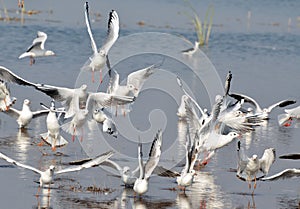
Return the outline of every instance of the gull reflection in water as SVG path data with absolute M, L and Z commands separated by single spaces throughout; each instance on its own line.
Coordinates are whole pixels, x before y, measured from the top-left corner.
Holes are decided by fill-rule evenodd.
M 28 150 L 30 146 L 30 137 L 26 129 L 19 129 L 16 137 L 15 146 L 16 159 L 19 161 L 24 163 L 27 162 L 28 154 Z M 25 178 L 26 174 L 25 169 L 22 169 L 21 173 L 20 171 L 21 178 Z
M 229 202 L 226 202 L 227 198 L 229 200 L 226 196 L 221 190 L 220 186 L 215 184 L 214 180 L 214 176 L 211 173 L 203 171 L 201 171 L 196 173 L 194 177 L 194 181 L 192 185 L 189 189 L 186 194 L 180 194 L 177 198 L 177 204 L 179 208 L 228 208 Z
M 32 208 L 41 209 L 52 209 L 52 207 L 50 205 L 50 199 L 52 192 L 52 190 L 50 190 L 47 188 L 42 188 L 41 190 L 41 194 L 38 198 L 37 196 L 37 206 Z

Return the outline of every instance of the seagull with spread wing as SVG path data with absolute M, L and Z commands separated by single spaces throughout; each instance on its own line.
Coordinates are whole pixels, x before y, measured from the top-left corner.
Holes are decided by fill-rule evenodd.
M 235 98 L 235 99 L 240 101 L 243 99 L 245 103 L 248 103 L 254 106 L 255 108 L 253 111 L 252 115 L 264 120 L 269 119 L 269 115 L 272 110 L 276 107 L 285 107 L 292 104 L 296 103 L 296 101 L 294 100 L 286 99 L 278 102 L 265 108 L 261 108 L 257 101 L 250 97 L 242 94 L 236 93 L 230 93 L 229 96 Z M 250 110 L 252 110 L 251 108 Z
M 23 101 L 23 105 L 22 110 L 18 110 L 14 108 L 10 108 L 10 109 L 4 112 L 5 113 L 15 118 L 18 124 L 20 129 L 23 128 L 24 128 L 30 123 L 32 119 L 40 116 L 48 114 L 49 110 L 41 110 L 32 112 L 30 108 L 30 100 L 26 99 Z
M 271 166 L 274 162 L 276 157 L 275 150 L 274 148 L 270 148 L 266 149 L 265 150 L 262 157 L 260 159 L 255 153 L 252 157 L 248 157 L 245 153 L 240 141 L 238 141 L 238 148 L 237 150 L 238 154 L 238 158 L 237 177 L 239 178 L 248 181 L 248 185 L 250 190 L 251 188 L 251 184 L 250 182 L 254 180 L 255 181 L 254 186 L 254 190 L 256 187 L 256 180 L 261 178 L 263 177 L 257 177 L 257 173 L 258 174 L 260 170 L 263 174 L 263 176 L 267 175 Z M 243 177 L 243 174 L 245 174 L 246 178 Z
M 34 39 L 32 45 L 28 47 L 27 51 L 20 55 L 19 58 L 20 59 L 27 57 L 30 57 L 30 65 L 34 64 L 35 62 L 35 57 L 48 56 L 52 56 L 56 54 L 54 52 L 50 50 L 46 50 L 44 46 L 47 38 L 47 34 L 43 32 L 39 31 L 37 33 L 37 38 Z
M 141 195 L 147 192 L 148 190 L 148 182 L 150 177 L 157 165 L 160 159 L 161 154 L 162 136 L 162 130 L 160 129 L 156 135 L 154 139 L 149 153 L 149 157 L 146 163 L 144 164 L 142 157 L 143 157 L 142 149 L 142 145 L 143 144 L 139 143 L 138 147 L 138 151 L 139 171 L 139 176 L 134 183 L 133 189 L 137 194 Z
M 300 119 L 300 106 L 290 109 L 284 109 L 285 113 L 283 114 L 278 115 L 278 122 L 280 126 L 284 126 L 287 127 L 291 126 L 293 118 L 294 119 Z
M 89 14 L 89 9 L 88 2 L 86 2 L 84 6 L 85 6 L 85 20 L 89 37 L 90 35 L 92 49 L 94 53 L 92 57 L 90 57 L 86 64 L 82 67 L 82 69 L 91 70 L 92 72 L 92 82 L 94 82 L 94 72 L 96 71 L 100 71 L 100 81 L 102 84 L 102 70 L 106 63 L 110 72 L 111 69 L 108 57 L 108 53 L 110 49 L 116 41 L 119 35 L 119 18 L 117 12 L 114 10 L 111 11 L 109 15 L 108 27 L 107 36 L 105 41 L 102 47 L 98 50 L 98 48 L 94 39 L 93 36 L 90 23 Z
M 112 156 L 114 153 L 113 151 L 109 151 L 96 157 L 93 159 L 83 164 L 78 166 L 74 166 L 60 170 L 56 171 L 56 167 L 54 165 L 50 165 L 48 169 L 44 171 L 42 171 L 31 166 L 23 164 L 10 158 L 4 154 L 0 153 L 0 157 L 8 162 L 23 168 L 31 170 L 36 173 L 40 174 L 39 185 L 38 191 L 36 195 L 38 195 L 40 188 L 44 186 L 45 185 L 49 185 L 49 191 L 50 189 L 50 185 L 54 180 L 54 175 L 70 172 L 78 171 L 87 168 L 89 168 L 100 165 L 103 162 Z

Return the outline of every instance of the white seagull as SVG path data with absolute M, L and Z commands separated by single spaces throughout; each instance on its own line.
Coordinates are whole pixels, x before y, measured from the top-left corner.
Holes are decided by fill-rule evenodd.
M 56 147 L 60 147 L 65 145 L 69 143 L 60 135 L 60 127 L 59 120 L 57 114 L 58 113 L 65 113 L 65 112 L 61 110 L 57 110 L 55 107 L 54 101 L 51 101 L 51 105 L 50 108 L 46 107 L 45 105 L 41 104 L 41 106 L 48 110 L 49 110 L 49 112 L 46 119 L 46 124 L 48 131 L 45 133 L 40 134 L 41 138 L 49 144 L 51 145 L 52 151 L 56 151 Z
M 255 108 L 253 115 L 264 120 L 269 118 L 269 113 L 276 107 L 285 107 L 292 104 L 297 103 L 295 102 L 297 101 L 288 99 L 280 101 L 270 106 L 265 108 L 261 108 L 259 104 L 252 98 L 248 96 L 242 94 L 236 93 L 231 93 L 228 95 L 239 101 L 243 99 L 245 103 L 249 103 L 253 105 Z
M 10 96 L 10 92 L 7 86 L 6 82 L 5 82 L 1 80 L 0 81 L 0 111 L 6 111 L 16 102 L 16 98 L 11 98 Z
M 82 68 L 83 69 L 91 70 L 92 72 L 92 80 L 94 83 L 94 72 L 96 71 L 100 71 L 100 81 L 102 84 L 102 70 L 105 65 L 105 63 L 108 67 L 110 73 L 110 66 L 108 57 L 108 53 L 113 44 L 115 43 L 119 35 L 119 19 L 118 15 L 116 11 L 112 10 L 109 15 L 108 27 L 107 36 L 105 41 L 103 45 L 99 50 L 93 37 L 89 17 L 89 11 L 88 2 L 86 2 L 85 5 L 85 20 L 89 37 L 90 35 L 92 49 L 94 53 L 92 57 L 90 57 L 88 61 Z
M 43 32 L 39 31 L 37 33 L 37 38 L 34 39 L 32 45 L 28 47 L 27 51 L 19 56 L 19 60 L 20 59 L 27 57 L 30 57 L 30 65 L 34 64 L 35 62 L 35 57 L 48 56 L 52 56 L 56 54 L 53 51 L 49 50 L 45 50 L 44 46 L 47 38 L 47 34 Z
M 278 115 L 278 122 L 280 126 L 284 126 L 286 127 L 291 126 L 291 123 L 294 118 L 296 119 L 300 119 L 300 106 L 290 109 L 284 109 L 285 113 L 283 114 Z
M 36 173 L 40 174 L 39 185 L 38 191 L 36 195 L 38 195 L 40 188 L 44 186 L 45 185 L 49 185 L 49 191 L 50 189 L 50 185 L 54 180 L 54 175 L 70 172 L 78 171 L 83 169 L 92 167 L 100 165 L 103 162 L 112 156 L 114 153 L 113 151 L 109 151 L 96 157 L 90 161 L 78 166 L 71 166 L 71 167 L 56 171 L 55 172 L 56 168 L 54 165 L 50 165 L 48 169 L 46 171 L 42 171 L 31 166 L 23 164 L 12 159 L 1 153 L 0 152 L 0 157 L 8 162 L 13 164 L 33 171 Z
M 23 105 L 22 110 L 18 110 L 14 108 L 10 108 L 10 109 L 4 112 L 5 113 L 15 118 L 18 124 L 20 129 L 23 128 L 24 128 L 30 123 L 32 119 L 40 116 L 48 114 L 49 110 L 41 110 L 32 112 L 30 108 L 30 100 L 26 99 L 23 101 Z
M 141 195 L 147 192 L 148 190 L 148 181 L 152 173 L 156 167 L 160 159 L 161 152 L 162 138 L 162 130 L 160 129 L 156 135 L 153 141 L 150 151 L 148 161 L 144 164 L 142 157 L 143 157 L 142 149 L 142 145 L 143 144 L 139 143 L 138 147 L 138 151 L 139 171 L 139 176 L 134 183 L 133 189 L 137 194 Z
M 115 70 L 114 72 L 114 76 L 111 76 L 110 81 L 109 88 L 108 86 L 107 92 L 112 94 L 114 95 L 118 95 L 129 96 L 131 92 L 135 97 L 137 97 L 142 87 L 145 82 L 154 72 L 154 70 L 158 67 L 157 63 L 143 69 L 138 70 L 131 73 L 127 76 L 127 81 L 126 85 L 120 85 L 120 80 L 119 75 Z
M 177 183 L 179 188 L 184 190 L 185 192 L 185 188 L 191 185 L 193 181 L 194 175 L 196 174 L 194 168 L 195 162 L 197 159 L 198 154 L 198 150 L 196 149 L 195 144 L 196 140 L 198 140 L 198 136 L 196 132 L 195 137 L 194 139 L 191 139 L 191 134 L 190 136 L 189 128 L 187 128 L 187 131 L 185 137 L 185 143 L 186 157 L 186 161 L 185 166 L 176 180 Z M 183 141 L 182 138 L 181 141 Z
M 272 181 L 282 179 L 292 178 L 296 177 L 300 177 L 300 169 L 294 168 L 289 168 L 291 169 L 286 169 L 278 173 L 271 176 L 261 178 L 260 180 L 267 181 Z
M 183 50 L 180 52 L 184 55 L 190 56 L 194 54 L 199 48 L 200 43 L 197 41 L 195 41 L 194 44 L 195 45 L 191 48 L 184 50 Z
M 101 123 L 102 124 L 102 128 L 103 132 L 107 133 L 111 135 L 116 138 L 118 134 L 118 133 L 115 122 L 106 114 L 104 112 L 104 108 L 98 108 L 93 111 L 92 119 L 93 118 L 97 123 Z
M 241 147 L 241 144 L 239 140 L 238 143 L 238 148 L 237 150 L 238 154 L 238 158 L 237 177 L 238 177 L 249 182 L 248 183 L 249 189 L 251 189 L 251 184 L 250 182 L 254 180 L 255 181 L 254 186 L 254 190 L 256 187 L 256 180 L 259 179 L 268 174 L 269 170 L 271 166 L 274 162 L 276 157 L 275 150 L 274 148 L 269 148 L 264 150 L 263 156 L 259 159 L 257 155 L 253 155 L 252 157 L 248 157 L 245 153 L 243 147 Z M 262 171 L 263 175 L 262 177 L 257 177 L 258 171 Z M 245 178 L 241 175 L 246 174 L 246 178 Z

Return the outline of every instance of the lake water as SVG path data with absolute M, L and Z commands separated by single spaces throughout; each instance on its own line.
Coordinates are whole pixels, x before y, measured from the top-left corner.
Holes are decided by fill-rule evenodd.
M 226 1 L 191 1 L 202 19 L 209 5 L 213 5 L 215 10 L 214 23 L 209 45 L 201 48 L 207 57 L 201 53 L 197 54 L 200 62 L 181 56 L 179 51 L 192 46 L 179 37 L 183 36 L 193 42 L 196 37 L 191 23 L 186 14 L 190 11 L 183 1 L 144 1 L 130 0 L 127 4 L 119 0 L 105 2 L 90 2 L 92 27 L 96 41 L 100 47 L 106 33 L 107 15 L 111 9 L 117 10 L 121 21 L 120 37 L 110 52 L 112 66 L 118 71 L 123 82 L 127 74 L 133 71 L 164 60 L 161 68 L 148 81 L 126 117 L 120 116 L 113 116 L 120 128 L 119 138 L 115 139 L 102 133 L 97 126 L 91 132 L 86 132 L 82 144 L 77 140 L 73 143 L 69 134 L 61 133 L 70 142 L 66 147 L 56 150 L 63 155 L 54 155 L 50 147 L 38 147 L 39 134 L 46 132 L 45 117 L 33 120 L 27 131 L 19 132 L 15 120 L 2 113 L 0 117 L 0 151 L 17 160 L 44 170 L 51 164 L 63 167 L 70 161 L 76 160 L 99 154 L 110 149 L 116 150 L 117 154 L 113 158 L 123 165 L 137 166 L 137 143 L 139 135 L 143 142 L 144 157 L 148 155 L 150 143 L 158 128 L 164 128 L 161 164 L 180 172 L 183 167 L 172 167 L 183 158 L 182 148 L 177 141 L 177 119 L 176 112 L 182 93 L 176 83 L 176 75 L 180 76 L 189 90 L 197 99 L 200 105 L 209 109 L 216 93 L 222 93 L 223 82 L 229 69 L 233 72 L 232 91 L 246 94 L 254 98 L 264 107 L 286 98 L 291 98 L 299 101 L 300 79 L 299 69 L 300 63 L 300 24 L 299 15 L 300 2 L 295 0 L 275 1 L 250 1 L 246 2 Z M 300 190 L 299 178 L 266 182 L 259 182 L 253 197 L 246 182 L 240 181 L 230 169 L 236 168 L 237 159 L 236 142 L 231 143 L 217 152 L 211 161 L 195 178 L 195 183 L 184 193 L 171 190 L 177 186 L 175 179 L 154 176 L 150 179 L 149 190 L 142 198 L 135 198 L 132 189 L 124 189 L 119 179 L 113 176 L 109 169 L 94 168 L 58 176 L 49 196 L 47 189 L 43 189 L 40 198 L 36 198 L 38 176 L 30 171 L 10 166 L 4 161 L 0 161 L 1 197 L 1 208 L 157 208 L 299 208 Z M 30 81 L 60 86 L 73 87 L 90 81 L 91 73 L 80 73 L 80 69 L 92 53 L 84 21 L 83 2 L 67 0 L 42 2 L 25 0 L 26 10 L 32 9 L 41 11 L 39 15 L 25 16 L 25 22 L 6 21 L 0 22 L 0 65 L 7 67 L 17 74 Z M 296 124 L 289 128 L 279 128 L 276 116 L 284 111 L 276 108 L 270 115 L 271 119 L 266 126 L 258 127 L 251 135 L 243 137 L 242 142 L 247 148 L 247 153 L 261 156 L 265 148 L 274 147 L 278 156 L 289 153 L 300 153 L 300 130 Z M 56 52 L 58 56 L 36 59 L 34 66 L 29 66 L 29 59 L 18 60 L 17 58 L 30 44 L 39 29 L 49 35 L 45 47 Z M 39 102 L 49 104 L 50 98 L 32 88 L 10 84 L 11 94 L 18 98 L 15 108 L 20 109 L 23 99 L 28 98 L 32 101 L 32 110 L 40 109 Z M 299 168 L 299 160 L 285 160 L 277 158 L 270 171 L 270 175 L 287 168 Z M 21 17 L 16 13 L 17 1 L 3 1 L 1 8 L 6 7 L 10 17 Z M 108 76 L 101 85 L 88 83 L 91 91 L 100 90 L 105 92 L 108 82 Z M 87 189 L 92 186 L 103 189 L 107 188 L 106 192 L 91 192 Z M 138 26 L 138 21 L 143 21 L 146 25 Z M 251 19 L 247 20 L 248 11 L 251 11 Z M 6 15 L 1 9 L 1 17 Z M 287 23 L 291 17 L 290 27 Z M 132 126 L 127 125 L 128 120 Z M 100 13 L 100 17 L 94 13 Z

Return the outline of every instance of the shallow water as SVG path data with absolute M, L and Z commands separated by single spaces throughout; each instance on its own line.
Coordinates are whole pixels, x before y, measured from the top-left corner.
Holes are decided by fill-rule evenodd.
M 297 208 L 300 200 L 300 192 L 299 179 L 280 180 L 273 182 L 259 182 L 254 196 L 251 196 L 246 182 L 240 181 L 230 169 L 236 167 L 236 143 L 233 142 L 219 151 L 205 168 L 196 175 L 194 184 L 187 190 L 186 195 L 171 189 L 177 186 L 174 179 L 158 177 L 150 178 L 149 191 L 140 199 L 135 199 L 132 190 L 123 188 L 119 179 L 112 176 L 111 172 L 97 168 L 58 176 L 49 197 L 47 188 L 42 190 L 43 195 L 38 199 L 34 196 L 37 190 L 38 176 L 30 171 L 10 166 L 5 162 L 0 162 L 1 196 L 1 208 L 79 208 L 253 208 Z M 299 1 L 257 2 L 237 3 L 233 2 L 211 1 L 215 7 L 214 27 L 209 45 L 202 49 L 214 66 L 222 82 L 230 69 L 233 73 L 232 91 L 244 93 L 255 98 L 263 107 L 283 99 L 288 98 L 299 100 L 300 35 L 297 20 Z M 1 112 L 0 121 L 0 147 L 2 152 L 19 161 L 43 169 L 52 164 L 65 166 L 67 162 L 88 157 L 86 152 L 92 156 L 111 149 L 119 151 L 113 158 L 121 164 L 129 164 L 133 167 L 137 166 L 136 160 L 137 152 L 136 145 L 139 133 L 144 143 L 143 149 L 146 157 L 152 139 L 157 129 L 163 127 L 164 131 L 162 164 L 170 167 L 183 158 L 182 149 L 176 140 L 177 134 L 177 118 L 176 113 L 180 91 L 176 84 L 175 75 L 180 75 L 201 106 L 210 107 L 212 96 L 206 92 L 208 87 L 190 72 L 187 66 L 167 56 L 163 62 L 162 69 L 153 75 L 150 83 L 145 83 L 145 90 L 141 92 L 127 117 L 114 117 L 120 124 L 125 123 L 129 117 L 136 132 L 121 130 L 118 140 L 100 133 L 98 129 L 85 135 L 83 148 L 77 140 L 72 144 L 70 135 L 61 133 L 70 143 L 64 148 L 58 149 L 63 155 L 53 155 L 49 147 L 37 147 L 40 133 L 46 132 L 45 117 L 33 120 L 26 132 L 19 132 L 15 121 Z M 10 69 L 17 74 L 33 82 L 41 82 L 53 85 L 72 87 L 79 84 L 82 79 L 90 79 L 90 73 L 81 75 L 79 70 L 92 53 L 83 18 L 83 5 L 69 1 L 64 2 L 64 6 L 69 6 L 70 13 L 67 17 L 64 10 L 55 0 L 41 5 L 25 0 L 26 7 L 43 10 L 40 15 L 27 17 L 23 26 L 18 22 L 0 22 L 0 52 L 1 50 L 0 64 Z M 133 1 L 140 9 L 133 12 L 131 6 L 118 1 L 97 3 L 91 2 L 89 7 L 103 16 L 92 25 L 97 43 L 101 44 L 105 34 L 106 14 L 111 8 L 118 9 L 122 24 L 120 37 L 138 32 L 153 31 L 182 35 L 192 41 L 196 38 L 186 15 L 180 14 L 188 9 L 179 1 L 155 1 L 151 3 Z M 271 115 L 269 123 L 264 127 L 259 127 L 250 135 L 242 139 L 249 155 L 255 153 L 260 156 L 266 147 L 275 147 L 278 156 L 288 153 L 299 153 L 300 128 L 278 128 L 277 115 L 283 112 L 277 108 Z M 122 53 L 120 48 L 126 39 L 120 39 L 112 50 L 111 60 L 123 79 L 130 72 L 160 61 L 163 56 L 150 54 L 130 57 L 121 61 L 115 59 Z M 35 65 L 29 67 L 29 59 L 20 60 L 16 59 L 29 45 L 37 30 L 45 31 L 48 35 L 46 48 L 52 49 L 57 53 L 56 57 L 37 59 Z M 15 108 L 21 108 L 22 100 L 28 97 L 32 102 L 32 109 L 40 109 L 39 102 L 50 103 L 50 98 L 28 87 L 23 87 L 10 84 L 11 93 L 18 98 Z M 299 161 L 281 159 L 277 158 L 270 171 L 271 175 L 286 168 L 299 167 Z M 145 51 L 151 47 L 151 40 L 137 38 L 135 44 L 125 49 L 131 55 L 138 47 Z M 89 186 L 111 189 L 107 193 L 86 191 Z M 102 85 L 90 85 L 98 90 L 105 90 L 107 85 L 107 76 Z M 158 44 L 165 47 L 157 50 L 175 47 L 157 39 Z M 247 25 L 246 15 L 250 9 L 252 13 L 251 25 Z M 159 15 L 152 16 L 145 8 L 155 9 Z M 5 1 L 6 7 L 16 9 L 17 5 Z M 207 9 L 208 3 L 192 2 Z M 142 28 L 135 23 L 142 20 L 147 24 Z M 292 26 L 288 29 L 287 20 L 292 17 Z M 181 58 L 184 62 L 193 65 L 192 61 Z M 53 10 L 53 14 L 45 13 L 49 8 Z M 43 156 L 41 152 L 47 152 L 50 156 Z M 188 47 L 188 43 L 183 43 L 181 47 Z M 214 91 L 219 91 L 217 83 Z M 162 13 L 166 18 L 161 21 Z M 179 172 L 182 167 L 175 167 Z M 274 12 L 280 9 L 280 14 Z

